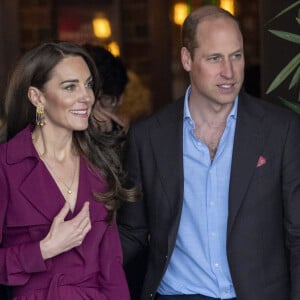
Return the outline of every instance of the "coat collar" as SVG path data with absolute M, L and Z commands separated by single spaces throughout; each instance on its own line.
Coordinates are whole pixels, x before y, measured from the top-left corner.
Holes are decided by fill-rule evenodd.
M 20 164 L 19 168 L 20 172 L 24 172 L 24 178 L 18 188 L 20 192 L 32 206 L 38 214 L 35 214 L 35 220 L 36 224 L 41 224 L 51 222 L 65 203 L 65 200 L 42 160 L 40 159 L 36 150 L 33 144 L 31 134 L 32 130 L 32 126 L 28 126 L 8 142 L 7 147 L 7 163 L 11 165 L 16 164 Z M 107 215 L 107 211 L 102 203 L 95 201 L 93 195 L 95 193 L 104 192 L 107 188 L 106 182 L 100 175 L 96 175 L 94 171 L 90 168 L 88 162 L 81 156 L 80 161 L 79 183 L 76 206 L 73 213 L 69 212 L 66 219 L 70 219 L 79 212 L 83 205 L 84 201 L 90 201 L 90 206 L 91 220 L 104 220 Z
M 26 128 L 21 131 L 7 143 L 7 160 L 8 164 L 14 164 L 19 162 L 27 158 L 32 157 L 38 159 L 38 154 L 32 142 L 32 138 L 31 133 L 32 135 L 33 126 L 29 124 Z

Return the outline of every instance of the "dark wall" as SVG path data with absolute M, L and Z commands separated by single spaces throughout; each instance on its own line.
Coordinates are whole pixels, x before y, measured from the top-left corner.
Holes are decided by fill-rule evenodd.
M 18 11 L 18 0 L 1 0 L 0 3 L 0 66 L 0 99 L 1 103 L 2 103 L 4 91 L 7 80 L 8 70 L 10 69 L 19 53 L 19 43 L 18 26 L 19 26 L 17 13 Z M 0 116 L 2 113 L 2 105 L 0 107 Z
M 142 1 L 130 0 L 123 1 L 119 0 L 121 9 L 122 29 L 122 42 L 124 58 L 128 66 L 134 70 L 140 77 L 145 85 L 151 90 L 153 106 L 157 109 L 173 100 L 172 87 L 174 63 L 172 55 L 174 38 L 171 34 L 174 30 L 170 16 L 171 7 L 175 0 L 146 0 Z M 270 95 L 265 94 L 268 86 L 278 73 L 293 56 L 298 52 L 297 45 L 282 40 L 274 36 L 267 31 L 268 28 L 281 29 L 297 33 L 299 29 L 295 19 L 297 9 L 292 11 L 265 27 L 266 22 L 281 10 L 290 4 L 294 3 L 294 0 L 266 0 L 260 1 L 238 0 L 238 16 L 243 27 L 248 44 L 245 45 L 247 53 L 247 73 L 250 79 L 246 82 L 250 90 L 260 89 L 261 96 L 272 101 L 280 96 L 291 98 L 296 98 L 297 90 L 288 92 L 288 83 L 279 88 Z M 20 52 L 39 41 L 40 36 L 48 39 L 55 36 L 55 6 L 59 0 L 45 0 L 41 1 L 25 0 L 0 0 L 0 7 L 0 98 L 3 99 L 3 92 L 7 79 L 8 71 Z M 195 7 L 201 4 L 200 0 L 191 1 Z M 39 3 L 40 10 L 30 8 Z M 262 79 L 259 81 L 258 71 Z M 176 38 L 176 43 L 180 42 Z M 94 2 L 97 0 L 88 0 Z
M 171 80 L 172 82 L 171 67 L 171 24 L 170 15 L 172 0 L 147 0 L 141 1 L 131 0 L 121 1 L 122 36 L 123 54 L 124 60 L 131 69 L 136 72 L 146 86 L 150 89 L 151 97 L 154 111 L 172 100 Z

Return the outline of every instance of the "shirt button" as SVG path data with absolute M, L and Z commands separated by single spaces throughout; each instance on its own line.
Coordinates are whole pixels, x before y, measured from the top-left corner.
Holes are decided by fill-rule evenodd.
M 210 201 L 210 206 L 214 206 L 214 201 Z
M 219 263 L 215 263 L 214 265 L 217 269 L 219 267 Z
M 217 233 L 213 232 L 212 231 L 211 236 L 215 237 L 217 235 L 215 234 Z

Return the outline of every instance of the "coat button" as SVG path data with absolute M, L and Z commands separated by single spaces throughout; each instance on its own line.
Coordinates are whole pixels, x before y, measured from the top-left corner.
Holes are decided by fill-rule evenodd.
M 153 293 L 150 293 L 149 295 L 149 299 L 152 299 L 153 297 Z

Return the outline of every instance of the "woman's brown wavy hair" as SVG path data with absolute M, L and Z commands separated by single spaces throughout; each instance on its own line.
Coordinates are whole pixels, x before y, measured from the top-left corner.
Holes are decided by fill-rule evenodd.
M 76 44 L 68 42 L 51 43 L 42 44 L 26 52 L 17 63 L 11 75 L 7 88 L 5 99 L 5 111 L 4 130 L 5 136 L 4 140 L 9 140 L 29 124 L 35 125 L 35 106 L 30 102 L 27 94 L 30 85 L 42 90 L 47 81 L 51 79 L 53 68 L 63 59 L 68 56 L 79 56 L 83 58 L 87 64 L 93 78 L 94 83 L 93 90 L 96 98 L 101 94 L 101 80 L 93 60 L 87 52 L 80 46 Z M 124 175 L 120 160 L 121 148 L 121 144 L 124 139 L 124 132 L 119 132 L 110 134 L 101 132 L 99 124 L 97 124 L 97 120 L 90 118 L 87 130 L 81 131 L 74 131 L 73 136 L 74 146 L 80 155 L 86 158 L 89 163 L 92 170 L 95 170 L 106 178 L 108 185 L 108 191 L 102 194 L 98 193 L 94 195 L 96 200 L 104 202 L 109 212 L 107 220 L 112 221 L 118 209 L 123 201 L 133 201 L 137 194 L 135 189 L 126 189 L 123 187 Z

